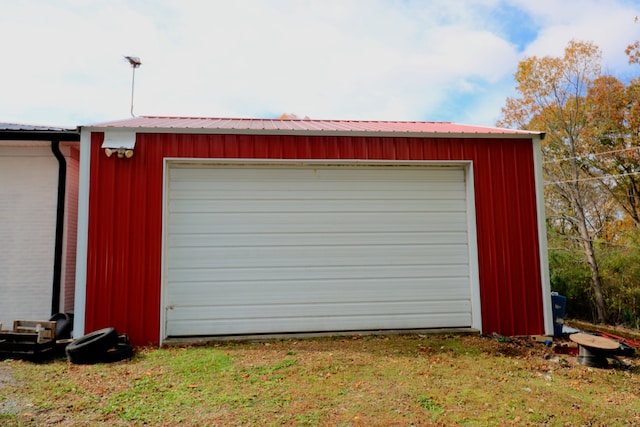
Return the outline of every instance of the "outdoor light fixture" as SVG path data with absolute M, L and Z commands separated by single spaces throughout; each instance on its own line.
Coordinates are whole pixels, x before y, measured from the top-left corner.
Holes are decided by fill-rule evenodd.
M 107 157 L 111 157 L 114 153 L 116 153 L 118 158 L 124 158 L 122 157 L 131 158 L 134 154 L 133 150 L 129 149 L 125 149 L 124 147 L 121 147 L 116 149 L 109 148 L 105 148 L 105 153 Z
M 101 148 L 103 148 L 107 157 L 110 157 L 116 154 L 118 158 L 129 158 L 133 157 L 136 140 L 136 136 L 135 132 L 119 130 L 111 130 L 106 132 Z

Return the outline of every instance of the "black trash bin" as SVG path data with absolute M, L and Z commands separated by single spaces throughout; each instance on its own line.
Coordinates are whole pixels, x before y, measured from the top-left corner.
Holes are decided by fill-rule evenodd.
M 566 297 L 558 294 L 557 292 L 551 292 L 553 320 L 554 337 L 562 337 L 563 326 L 564 324 L 564 319 L 566 308 Z

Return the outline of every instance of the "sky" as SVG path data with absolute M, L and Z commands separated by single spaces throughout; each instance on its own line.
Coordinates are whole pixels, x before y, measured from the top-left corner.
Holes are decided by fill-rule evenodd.
M 624 80 L 640 77 L 640 65 L 629 65 L 623 49 L 640 38 L 640 0 L 0 0 L 0 37 L 3 55 L 0 61 L 0 122 L 73 127 L 129 118 L 135 116 L 163 116 L 273 118 L 285 113 L 313 119 L 439 121 L 494 127 L 508 96 L 516 96 L 514 74 L 520 61 L 531 56 L 561 56 L 570 39 L 593 42 L 602 49 L 602 70 Z M 143 64 L 134 71 L 125 55 L 139 57 Z

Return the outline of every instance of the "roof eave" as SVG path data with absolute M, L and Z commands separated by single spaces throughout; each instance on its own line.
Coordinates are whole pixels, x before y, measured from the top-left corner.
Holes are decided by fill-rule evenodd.
M 46 131 L 28 130 L 0 130 L 0 140 L 4 140 L 11 141 L 9 140 L 22 141 L 80 141 L 80 132 L 76 130 L 66 130 L 54 131 L 50 130 Z
M 105 132 L 123 130 L 135 131 L 137 133 L 160 133 L 201 134 L 224 135 L 279 135 L 302 136 L 334 136 L 399 138 L 397 137 L 420 138 L 467 138 L 490 139 L 531 139 L 535 137 L 544 138 L 544 133 L 530 131 L 497 133 L 497 132 L 432 132 L 368 131 L 322 130 L 248 129 L 210 128 L 150 127 L 122 127 L 100 126 L 86 126 L 80 128 L 80 132 L 86 131 L 93 132 Z

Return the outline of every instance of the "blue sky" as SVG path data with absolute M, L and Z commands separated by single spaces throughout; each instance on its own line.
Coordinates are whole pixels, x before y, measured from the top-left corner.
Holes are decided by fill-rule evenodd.
M 515 95 L 513 75 L 519 61 L 528 56 L 560 55 L 570 39 L 592 41 L 603 50 L 603 69 L 623 79 L 640 77 L 640 66 L 629 66 L 623 49 L 640 37 L 640 24 L 633 21 L 640 12 L 640 0 L 153 0 L 3 0 L 0 4 L 0 37 L 3 41 L 3 57 L 0 72 L 0 121 L 73 127 L 129 117 L 132 70 L 123 55 L 139 56 L 144 64 L 136 72 L 134 114 L 221 117 L 274 117 L 286 112 L 318 119 L 404 120 L 446 121 L 493 126 L 507 97 Z

